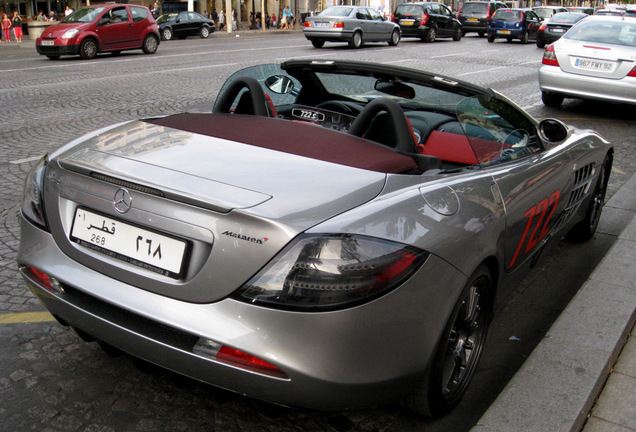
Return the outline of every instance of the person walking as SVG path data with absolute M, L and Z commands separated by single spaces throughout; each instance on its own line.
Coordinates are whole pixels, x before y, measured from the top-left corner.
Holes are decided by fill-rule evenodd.
M 238 16 L 237 12 L 235 8 L 232 8 L 231 13 L 231 22 L 233 32 L 238 30 Z
M 5 41 L 3 42 L 7 43 L 10 43 L 11 37 L 11 20 L 7 17 L 6 12 L 2 14 L 1 27 L 2 31 Z
M 18 10 L 13 12 L 12 23 L 12 30 L 13 28 L 15 38 L 17 43 L 21 43 L 23 34 L 22 27 L 22 21 L 20 15 L 18 14 Z
M 218 14 L 218 19 L 219 31 L 221 31 L 224 29 L 225 25 L 225 14 L 223 10 L 221 10 Z
M 287 23 L 287 17 L 286 19 L 287 13 L 287 6 L 285 6 L 281 12 L 280 15 L 281 28 L 282 30 L 286 30 L 288 28 Z
M 294 29 L 293 15 L 292 14 L 291 7 L 288 7 L 287 10 L 286 18 L 287 24 L 287 29 L 292 30 Z

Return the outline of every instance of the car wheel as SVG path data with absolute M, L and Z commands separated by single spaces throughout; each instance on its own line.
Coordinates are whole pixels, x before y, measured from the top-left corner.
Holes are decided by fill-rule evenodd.
M 324 40 L 311 40 L 313 47 L 317 48 L 321 48 L 324 46 L 325 42 Z
M 120 50 L 115 50 L 117 51 L 113 51 L 110 53 L 114 56 L 118 56 L 122 53 L 121 52 Z
M 353 35 L 350 41 L 349 42 L 349 46 L 352 48 L 360 48 L 362 45 L 362 33 L 358 31 L 353 34 Z
M 143 43 L 142 49 L 145 54 L 155 54 L 158 48 L 158 42 L 157 38 L 153 35 L 147 35 Z
M 200 37 L 203 38 L 208 38 L 210 34 L 209 28 L 205 26 L 204 25 L 201 29 L 200 33 Z
M 525 32 L 521 38 L 521 43 L 523 44 L 527 44 L 529 40 L 529 37 L 528 32 Z
M 399 44 L 401 37 L 400 38 L 400 33 L 397 29 L 392 32 L 391 37 L 388 43 L 391 46 L 396 46 Z
M 46 55 L 46 57 L 52 60 L 58 60 L 60 57 L 61 56 L 53 55 Z
M 537 38 L 536 42 L 536 46 L 539 48 L 545 48 L 546 43 L 542 40 L 538 38 Z
M 486 32 L 480 31 L 478 33 L 479 38 L 480 37 L 484 37 L 485 33 Z
M 493 35 L 488 35 L 487 40 L 489 43 L 493 43 L 495 40 L 495 36 Z
M 434 42 L 436 39 L 436 29 L 433 27 L 431 27 L 426 35 L 425 34 L 424 41 L 427 42 Z
M 542 101 L 546 106 L 556 108 L 560 107 L 564 99 L 564 96 L 558 93 L 542 92 Z
M 418 413 L 434 417 L 439 417 L 448 413 L 458 405 L 465 393 L 477 367 L 486 338 L 488 326 L 491 319 L 493 300 L 493 290 L 490 273 L 486 266 L 482 265 L 471 276 L 459 297 L 436 349 L 436 353 L 426 376 L 413 393 L 403 401 L 406 407 Z
M 91 59 L 95 58 L 98 50 L 97 47 L 97 42 L 91 38 L 87 38 L 81 43 L 79 53 L 82 59 Z
M 459 41 L 461 40 L 463 36 L 463 31 L 460 29 L 462 28 L 457 27 L 454 34 L 452 38 L 454 42 L 455 41 Z
M 591 200 L 586 212 L 584 219 L 576 225 L 568 232 L 567 237 L 570 241 L 583 242 L 590 240 L 596 231 L 601 215 L 604 204 L 612 162 L 611 156 L 606 156 L 600 169 L 599 176 L 594 189 Z
M 172 39 L 173 37 L 173 33 L 171 29 L 170 28 L 166 28 L 164 29 L 163 30 L 161 34 L 162 38 L 162 39 L 167 41 Z
M 511 43 L 513 39 L 512 37 L 509 37 L 506 39 L 508 43 Z

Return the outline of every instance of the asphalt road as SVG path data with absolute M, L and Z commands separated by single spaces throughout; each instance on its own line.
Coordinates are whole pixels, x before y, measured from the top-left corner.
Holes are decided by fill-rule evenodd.
M 396 49 L 377 43 L 355 51 L 341 44 L 328 44 L 322 49 L 315 49 L 299 33 L 228 36 L 214 35 L 206 40 L 196 38 L 162 43 L 153 57 L 134 51 L 115 56 L 103 55 L 89 62 L 75 57 L 52 61 L 37 55 L 32 43 L 25 42 L 21 47 L 0 47 L 0 260 L 0 429 L 11 431 L 32 430 L 104 432 L 111 431 L 387 431 L 468 431 L 523 362 L 614 241 L 623 221 L 602 219 L 597 238 L 582 246 L 564 241 L 544 257 L 536 272 L 524 280 L 493 322 L 482 362 L 465 400 L 454 413 L 440 420 L 423 419 L 395 405 L 343 412 L 324 412 L 285 409 L 239 396 L 201 384 L 176 378 L 163 371 L 139 372 L 128 357 L 110 358 L 94 343 L 84 344 L 73 332 L 34 313 L 44 311 L 17 276 L 15 260 L 19 242 L 18 211 L 24 177 L 37 157 L 80 135 L 102 126 L 135 118 L 176 113 L 187 109 L 209 110 L 224 80 L 233 72 L 245 66 L 294 58 L 349 59 L 396 64 L 440 73 L 496 89 L 538 118 L 557 117 L 577 127 L 596 129 L 617 147 L 609 193 L 610 197 L 636 170 L 633 127 L 636 107 L 566 100 L 561 110 L 543 107 L 536 78 L 543 51 L 534 46 L 498 41 L 490 45 L 485 39 L 470 35 L 459 42 L 444 39 L 429 45 L 405 38 Z

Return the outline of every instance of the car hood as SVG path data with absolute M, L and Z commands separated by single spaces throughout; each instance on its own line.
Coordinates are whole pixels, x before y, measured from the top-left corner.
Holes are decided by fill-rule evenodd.
M 87 175 L 99 174 L 117 181 L 128 182 L 159 191 L 167 198 L 222 213 L 238 211 L 284 224 L 294 231 L 299 232 L 333 216 L 373 199 L 383 190 L 387 174 L 351 167 L 223 139 L 180 130 L 141 121 L 133 121 L 90 136 L 52 155 L 63 168 Z
M 53 38 L 61 37 L 65 33 L 69 30 L 76 29 L 81 32 L 90 27 L 91 23 L 59 23 L 48 27 L 42 32 L 42 37 Z

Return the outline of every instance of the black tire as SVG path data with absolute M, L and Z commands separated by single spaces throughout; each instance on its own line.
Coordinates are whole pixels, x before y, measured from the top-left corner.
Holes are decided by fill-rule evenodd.
M 313 47 L 317 48 L 321 48 L 324 46 L 325 42 L 324 40 L 319 40 L 313 39 L 315 40 L 311 40 Z
M 459 41 L 461 40 L 463 36 L 463 32 L 460 27 L 457 27 L 454 34 L 452 38 L 454 42 L 455 41 Z
M 461 401 L 476 370 L 486 338 L 488 327 L 492 316 L 494 293 L 489 270 L 482 264 L 469 279 L 458 299 L 438 344 L 431 366 L 426 377 L 411 395 L 403 401 L 406 407 L 418 413 L 434 417 L 440 417 L 452 411 Z
M 521 43 L 523 44 L 527 44 L 529 41 L 529 37 L 528 32 L 525 32 L 521 38 Z
M 162 39 L 167 41 L 172 39 L 174 35 L 172 29 L 168 28 L 164 28 L 161 32 L 161 35 Z
M 424 37 L 423 40 L 426 42 L 431 43 L 435 41 L 436 39 L 436 31 L 435 27 L 431 27 Z
M 92 59 L 96 57 L 98 50 L 98 46 L 96 40 L 91 38 L 85 38 L 80 45 L 79 53 L 81 58 L 86 59 Z
M 509 37 L 505 39 L 508 41 L 506 42 L 511 43 L 513 39 L 512 37 Z
M 52 60 L 57 60 L 61 57 L 57 55 L 46 55 L 46 57 Z
M 537 38 L 536 42 L 536 46 L 539 48 L 545 48 L 546 43 L 542 40 L 538 38 Z
M 542 100 L 543 104 L 549 107 L 558 108 L 562 103 L 564 99 L 564 96 L 558 93 L 542 92 Z
M 392 32 L 391 37 L 388 43 L 391 46 L 397 46 L 399 43 L 401 39 L 400 33 L 399 30 L 396 29 Z
M 485 33 L 484 31 L 479 31 L 478 34 L 479 37 L 484 37 Z
M 110 53 L 114 56 L 118 56 L 120 55 L 122 51 L 118 50 L 114 51 L 113 51 Z
M 493 43 L 495 40 L 495 36 L 493 35 L 488 35 L 487 40 L 489 43 Z
M 208 38 L 210 34 L 209 28 L 205 26 L 204 25 L 201 29 L 200 33 L 200 37 L 203 38 Z
M 584 219 L 576 225 L 568 232 L 567 237 L 569 240 L 577 242 L 585 242 L 590 240 L 594 236 L 603 210 L 608 183 L 612 165 L 612 159 L 610 155 L 606 155 L 600 170 L 598 178 L 588 207 Z
M 145 54 L 155 54 L 158 48 L 159 42 L 156 36 L 152 35 L 147 35 L 144 40 L 143 44 L 142 49 Z
M 362 33 L 358 31 L 356 31 L 349 42 L 349 46 L 352 48 L 356 49 L 361 47 L 362 45 Z

